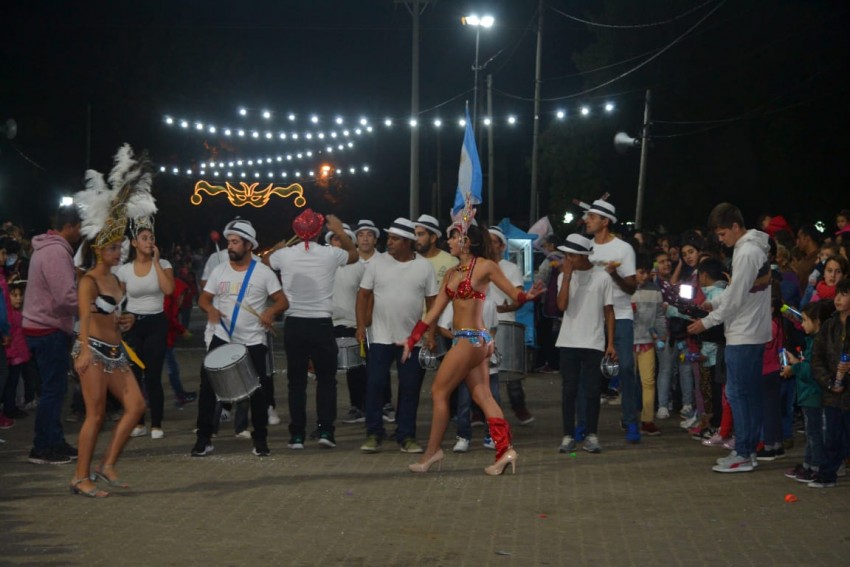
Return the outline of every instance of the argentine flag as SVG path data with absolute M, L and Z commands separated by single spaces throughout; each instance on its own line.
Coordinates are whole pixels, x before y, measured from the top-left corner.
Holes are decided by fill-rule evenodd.
M 473 128 L 467 107 L 466 114 L 466 128 L 460 158 L 458 181 L 456 196 L 452 210 L 452 214 L 456 214 L 464 207 L 467 194 L 471 194 L 471 204 L 476 205 L 482 203 L 482 171 L 475 141 Z

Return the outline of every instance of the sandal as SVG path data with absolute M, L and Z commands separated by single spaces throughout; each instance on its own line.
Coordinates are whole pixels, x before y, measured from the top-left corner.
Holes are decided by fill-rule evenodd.
M 131 487 L 118 479 L 111 479 L 104 474 L 105 469 L 112 469 L 114 465 L 99 465 L 94 468 L 94 472 L 93 476 L 98 480 L 102 480 L 111 486 L 126 489 Z
M 109 496 L 108 492 L 100 490 L 95 487 L 87 491 L 80 488 L 79 485 L 90 478 L 82 478 L 80 479 L 74 479 L 69 487 L 72 494 L 77 494 L 93 498 L 104 498 Z

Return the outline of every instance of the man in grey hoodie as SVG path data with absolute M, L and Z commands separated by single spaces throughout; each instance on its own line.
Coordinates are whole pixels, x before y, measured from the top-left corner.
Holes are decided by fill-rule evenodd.
M 771 338 L 769 239 L 767 234 L 757 230 L 746 230 L 740 209 L 728 203 L 721 203 L 712 210 L 708 223 L 724 246 L 733 247 L 732 274 L 731 281 L 725 293 L 712 303 L 702 306 L 711 312 L 705 317 L 692 323 L 688 328 L 689 334 L 698 334 L 721 323 L 725 323 L 727 379 L 726 392 L 733 414 L 735 426 L 735 449 L 729 456 L 719 459 L 713 469 L 717 472 L 750 472 L 756 465 L 756 447 L 762 426 L 763 405 L 762 378 L 762 366 L 764 346 Z
M 73 259 L 73 247 L 80 239 L 81 222 L 77 209 L 72 207 L 62 207 L 57 211 L 53 225 L 54 229 L 32 238 L 33 254 L 28 273 L 28 284 L 23 309 L 23 330 L 33 357 L 37 362 L 42 388 L 36 415 L 33 447 L 28 460 L 35 464 L 65 464 L 76 458 L 77 451 L 65 441 L 61 420 L 61 408 L 67 389 L 67 377 L 69 369 L 69 356 L 75 318 L 77 314 L 77 292 Z

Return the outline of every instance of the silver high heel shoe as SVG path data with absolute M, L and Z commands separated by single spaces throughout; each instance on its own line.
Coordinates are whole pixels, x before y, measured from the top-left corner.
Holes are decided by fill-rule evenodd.
M 420 473 L 426 473 L 430 469 L 432 465 L 436 464 L 440 472 L 444 454 L 441 448 L 423 463 L 417 463 L 409 464 L 408 468 L 411 472 Z
M 510 464 L 512 469 L 512 474 L 515 474 L 515 466 L 517 458 L 517 454 L 513 449 L 509 449 L 492 465 L 485 468 L 484 471 L 487 475 L 496 476 L 503 474 L 508 465 Z

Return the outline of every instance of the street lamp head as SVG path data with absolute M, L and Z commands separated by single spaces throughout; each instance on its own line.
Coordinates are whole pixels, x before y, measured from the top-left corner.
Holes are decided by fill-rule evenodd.
M 463 25 L 478 27 L 490 28 L 494 25 L 495 21 L 494 17 L 490 15 L 486 15 L 481 17 L 475 14 L 471 14 L 471 15 L 463 17 L 461 19 Z

